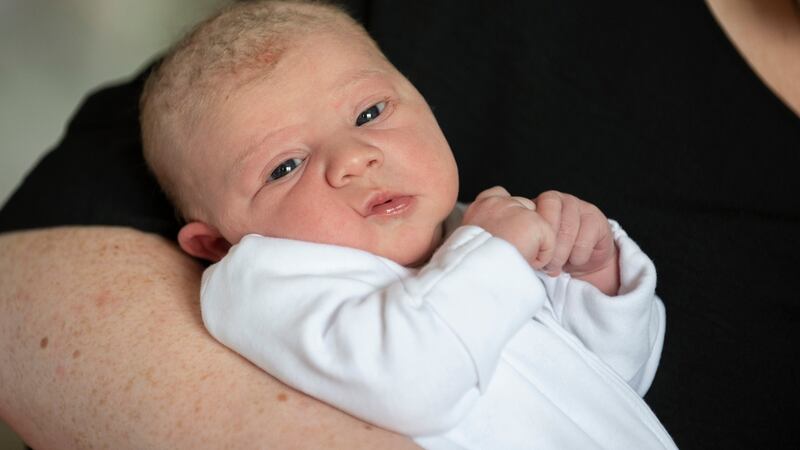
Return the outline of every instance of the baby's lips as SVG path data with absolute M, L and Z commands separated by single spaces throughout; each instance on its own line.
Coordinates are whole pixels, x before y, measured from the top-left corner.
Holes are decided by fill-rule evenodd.
M 361 214 L 366 217 L 371 215 L 380 214 L 383 207 L 383 205 L 390 205 L 398 199 L 404 197 L 408 197 L 408 195 L 384 191 L 375 191 L 369 195 L 362 208 L 361 209 Z
M 413 201 L 413 198 L 409 196 L 400 196 L 391 198 L 385 202 L 376 204 L 371 208 L 370 215 L 386 215 L 386 216 L 399 214 L 408 209 Z

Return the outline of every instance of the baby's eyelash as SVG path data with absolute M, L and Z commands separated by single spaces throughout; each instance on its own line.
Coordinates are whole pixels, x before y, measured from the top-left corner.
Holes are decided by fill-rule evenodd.
M 357 126 L 361 126 L 374 120 L 382 114 L 386 108 L 388 104 L 388 100 L 383 100 L 374 104 L 360 113 L 356 119 L 355 124 Z
M 296 170 L 303 164 L 304 160 L 303 158 L 290 158 L 280 163 L 270 174 L 267 178 L 267 183 L 275 181 L 287 175 Z

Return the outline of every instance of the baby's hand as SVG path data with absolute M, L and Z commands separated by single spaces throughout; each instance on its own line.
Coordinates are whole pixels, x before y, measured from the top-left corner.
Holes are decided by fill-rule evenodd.
M 462 224 L 479 226 L 494 236 L 501 238 L 515 246 L 532 267 L 540 270 L 551 261 L 555 247 L 556 235 L 554 229 L 546 219 L 535 212 L 536 206 L 533 201 L 523 197 L 512 197 L 503 187 L 497 186 L 481 192 L 467 209 Z
M 538 213 L 550 224 L 556 235 L 555 248 L 551 258 L 543 268 L 549 275 L 556 275 L 563 271 L 570 273 L 573 277 L 583 279 L 593 284 L 606 293 L 615 294 L 618 287 L 619 277 L 617 251 L 610 226 L 606 217 L 597 207 L 574 196 L 556 191 L 546 191 L 534 199 Z

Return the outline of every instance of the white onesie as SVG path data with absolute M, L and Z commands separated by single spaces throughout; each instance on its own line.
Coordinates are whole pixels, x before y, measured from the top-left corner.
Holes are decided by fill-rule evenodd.
M 368 252 L 344 247 L 249 235 L 231 249 L 227 256 L 204 272 L 201 294 L 202 314 L 207 328 L 216 339 L 289 385 L 364 420 L 414 438 L 416 443 L 428 449 L 636 449 L 675 448 L 674 442 L 642 399 L 657 369 L 664 335 L 664 306 L 655 294 L 656 273 L 652 262 L 613 220 L 612 229 L 620 252 L 621 288 L 617 296 L 606 296 L 590 284 L 564 274 L 555 278 L 534 271 L 512 245 L 475 226 L 457 227 L 422 269 L 410 269 Z M 461 223 L 458 209 L 447 223 Z

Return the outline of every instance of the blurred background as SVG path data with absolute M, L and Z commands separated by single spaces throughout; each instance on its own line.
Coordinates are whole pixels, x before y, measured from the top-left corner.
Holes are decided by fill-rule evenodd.
M 219 0 L 0 0 L 0 138 L 0 204 L 4 204 L 7 198 L 38 159 L 58 141 L 70 116 L 87 93 L 97 87 L 124 79 L 138 71 L 149 60 L 186 32 L 191 25 L 228 1 Z M 22 443 L 0 419 L 0 450 L 21 449 Z

